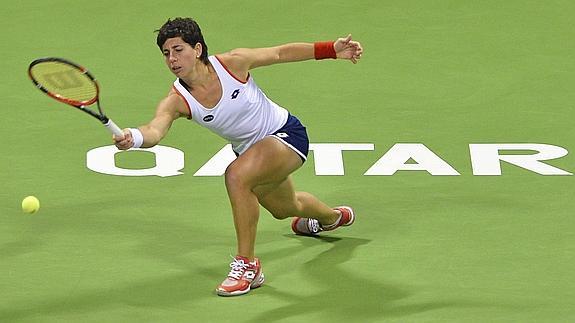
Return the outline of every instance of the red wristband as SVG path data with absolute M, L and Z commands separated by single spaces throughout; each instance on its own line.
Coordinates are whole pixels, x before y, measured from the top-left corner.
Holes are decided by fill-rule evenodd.
M 332 41 L 326 41 L 324 42 L 315 42 L 314 45 L 314 56 L 316 60 L 319 60 L 329 58 L 335 59 L 337 58 L 336 53 L 334 47 L 334 42 Z

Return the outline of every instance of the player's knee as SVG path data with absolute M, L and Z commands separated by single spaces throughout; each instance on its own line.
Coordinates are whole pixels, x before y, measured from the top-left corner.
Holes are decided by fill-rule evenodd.
M 245 171 L 243 171 L 241 166 L 235 163 L 231 163 L 226 169 L 225 174 L 224 173 L 226 187 L 229 189 L 234 189 L 249 188 L 249 181 Z
M 233 166 L 233 163 L 226 168 L 224 176 L 225 180 L 226 187 L 229 187 L 233 185 L 238 183 L 241 179 L 241 177 L 238 170 L 236 170 L 237 168 Z

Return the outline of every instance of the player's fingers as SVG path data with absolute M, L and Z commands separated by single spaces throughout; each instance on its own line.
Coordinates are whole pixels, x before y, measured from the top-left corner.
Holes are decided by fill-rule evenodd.
M 128 129 L 124 129 L 124 136 L 122 137 L 113 136 L 114 143 L 117 148 L 121 150 L 126 150 L 132 147 L 133 145 L 133 140 L 130 132 Z
M 131 131 L 127 128 L 125 129 L 123 129 L 124 134 L 123 138 L 121 138 L 122 140 L 127 142 L 131 141 L 133 136 L 132 135 Z
M 126 128 L 122 130 L 124 135 L 120 137 L 120 136 L 113 135 L 112 137 L 115 142 L 120 142 L 128 138 L 129 137 L 131 137 L 131 133 L 129 129 L 127 128 Z
M 341 50 L 347 48 L 351 39 L 351 35 L 350 33 L 347 37 L 343 38 L 338 38 L 334 46 L 336 49 L 337 52 L 338 48 Z
M 358 42 L 353 41 L 349 44 L 353 49 L 353 51 L 354 49 L 356 53 L 361 53 L 363 50 L 363 48 L 362 48 L 360 43 Z
M 118 149 L 122 150 L 126 150 L 132 147 L 133 145 L 134 144 L 130 141 L 122 141 L 115 144 Z

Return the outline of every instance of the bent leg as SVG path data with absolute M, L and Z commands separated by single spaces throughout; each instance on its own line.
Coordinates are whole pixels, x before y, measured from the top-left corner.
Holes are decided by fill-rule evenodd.
M 296 192 L 290 175 L 286 179 L 279 183 L 272 183 L 256 187 L 255 192 L 261 205 L 269 211 L 275 218 L 282 219 L 290 217 L 301 217 L 317 219 L 320 223 L 325 225 L 334 223 L 339 218 L 339 213 L 328 206 L 311 194 L 306 192 Z
M 277 186 L 284 181 L 294 171 L 302 165 L 301 159 L 295 152 L 275 138 L 267 137 L 255 144 L 228 166 L 225 175 L 225 182 L 232 210 L 238 245 L 237 255 L 253 260 L 259 209 L 258 198 L 254 192 L 255 188 L 259 186 Z

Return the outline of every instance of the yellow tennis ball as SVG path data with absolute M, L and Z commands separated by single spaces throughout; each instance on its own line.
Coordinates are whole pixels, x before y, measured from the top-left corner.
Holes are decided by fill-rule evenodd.
M 39 200 L 34 196 L 29 196 L 25 198 L 24 198 L 22 202 L 22 208 L 23 212 L 32 214 L 38 211 L 40 206 Z

